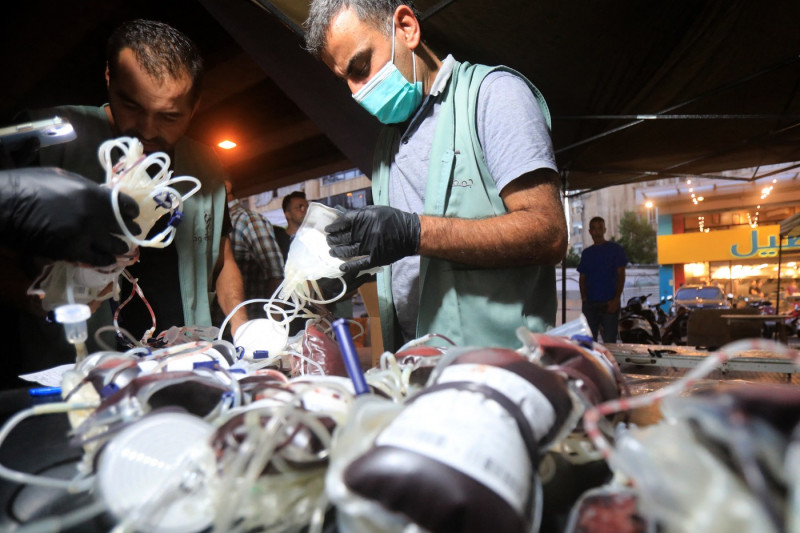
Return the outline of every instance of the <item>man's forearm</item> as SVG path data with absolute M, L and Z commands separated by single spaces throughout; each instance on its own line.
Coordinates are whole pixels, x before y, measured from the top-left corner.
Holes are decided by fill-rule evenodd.
M 483 219 L 466 219 L 420 216 L 420 239 L 419 254 L 440 258 L 480 267 L 495 267 L 543 264 L 553 265 L 562 260 L 566 251 L 567 237 L 566 225 L 557 186 L 549 182 L 536 187 L 536 191 L 523 191 L 511 198 L 504 197 L 510 213 Z
M 217 278 L 215 287 L 216 289 L 218 302 L 223 312 L 227 315 L 240 303 L 244 300 L 244 289 L 241 273 L 235 261 L 229 240 L 225 237 L 222 242 L 222 248 L 223 260 L 222 267 Z M 246 309 L 240 308 L 230 320 L 231 331 L 232 335 L 247 319 Z
M 229 269 L 224 266 L 218 278 L 216 288 L 219 305 L 226 316 L 231 312 L 233 308 L 244 300 L 243 287 L 240 273 L 238 277 L 232 274 Z M 231 318 L 230 323 L 232 334 L 242 324 L 247 320 L 246 309 L 242 308 Z

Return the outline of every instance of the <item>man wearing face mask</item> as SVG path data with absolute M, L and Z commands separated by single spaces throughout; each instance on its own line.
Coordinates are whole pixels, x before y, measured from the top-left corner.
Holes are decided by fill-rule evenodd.
M 419 16 L 411 3 L 397 0 L 313 0 L 306 24 L 307 48 L 347 83 L 356 100 L 386 126 L 378 139 L 372 177 L 376 205 L 347 212 L 327 228 L 333 255 L 345 258 L 368 256 L 344 263 L 343 270 L 358 270 L 391 264 L 378 278 L 384 346 L 394 350 L 406 340 L 428 333 L 443 334 L 460 345 L 519 347 L 514 330 L 523 325 L 539 332 L 555 322 L 556 301 L 554 265 L 565 255 L 567 240 L 566 225 L 559 194 L 558 175 L 549 134 L 549 113 L 541 93 L 521 75 L 507 68 L 460 63 L 450 55 L 441 61 L 422 40 Z

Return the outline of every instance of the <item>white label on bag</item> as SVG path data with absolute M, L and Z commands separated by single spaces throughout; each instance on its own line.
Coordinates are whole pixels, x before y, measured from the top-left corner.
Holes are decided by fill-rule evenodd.
M 467 475 L 491 489 L 509 503 L 518 513 L 523 514 L 529 492 L 533 466 L 515 420 L 503 407 L 479 393 L 454 389 L 426 394 L 404 409 L 400 414 L 376 439 L 376 444 L 394 446 L 421 454 L 451 467 Z M 513 373 L 498 368 L 481 365 L 454 365 L 445 370 L 439 382 L 467 380 L 485 384 L 497 390 L 522 407 L 538 438 L 552 425 L 555 415 L 547 399 L 527 381 Z
M 498 391 L 519 406 L 531 426 L 537 440 L 541 439 L 552 427 L 555 421 L 556 415 L 552 405 L 543 393 L 527 380 L 513 372 L 489 365 L 475 364 L 456 364 L 446 367 L 441 374 L 438 383 L 466 381 L 484 384 Z

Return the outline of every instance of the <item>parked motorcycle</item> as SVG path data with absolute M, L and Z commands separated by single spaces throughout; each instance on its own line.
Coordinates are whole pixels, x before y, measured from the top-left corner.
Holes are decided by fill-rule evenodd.
M 789 329 L 787 330 L 788 335 L 795 335 L 800 336 L 800 329 L 798 328 L 798 324 L 800 321 L 800 304 L 792 303 L 790 309 L 788 313 L 790 317 L 786 319 L 786 325 Z
M 661 328 L 661 343 L 665 345 L 675 344 L 676 345 L 686 345 L 688 336 L 688 320 L 690 311 L 687 307 L 676 304 L 671 308 L 670 313 Z
M 789 310 L 783 313 L 790 316 L 783 319 L 783 327 L 787 336 L 793 336 L 798 334 L 798 319 L 800 319 L 800 306 L 794 302 Z M 776 310 L 771 301 L 767 300 L 756 300 L 748 302 L 750 306 L 758 309 L 761 315 L 772 315 L 776 314 Z M 762 326 L 762 338 L 774 338 L 777 328 L 777 319 L 774 321 L 765 321 Z
M 626 343 L 649 344 L 661 344 L 661 332 L 656 321 L 656 315 L 651 307 L 647 303 L 650 294 L 646 295 L 638 296 L 629 299 L 627 303 L 621 310 L 619 324 L 619 337 L 622 342 Z
M 673 299 L 672 296 L 661 296 L 659 303 L 651 305 L 650 308 L 655 312 L 655 318 L 656 322 L 662 330 L 662 337 L 663 335 L 663 327 L 669 319 L 670 315 L 664 310 L 664 306 L 671 303 Z

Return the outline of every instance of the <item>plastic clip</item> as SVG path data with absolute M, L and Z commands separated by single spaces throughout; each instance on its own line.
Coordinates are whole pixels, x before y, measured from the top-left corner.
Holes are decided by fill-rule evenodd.
M 181 222 L 183 218 L 183 213 L 180 211 L 176 210 L 172 215 L 168 223 L 169 226 L 173 227 L 177 227 Z
M 172 198 L 171 194 L 167 191 L 163 191 L 162 193 L 154 194 L 153 199 L 159 207 L 169 210 L 172 208 Z
M 576 334 L 571 336 L 571 340 L 575 342 L 579 345 L 590 350 L 593 349 L 594 341 L 593 336 L 586 335 Z
M 114 394 L 119 391 L 119 386 L 114 383 L 109 383 L 101 388 L 100 392 L 100 396 L 104 399 Z

